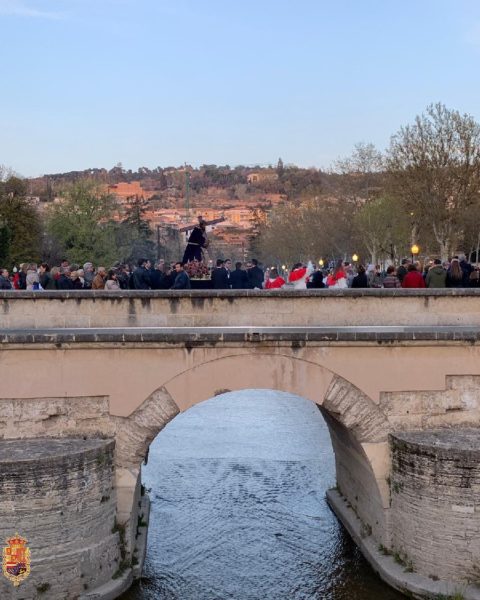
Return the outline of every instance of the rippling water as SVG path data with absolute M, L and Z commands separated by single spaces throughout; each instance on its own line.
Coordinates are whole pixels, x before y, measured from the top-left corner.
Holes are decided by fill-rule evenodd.
M 376 577 L 326 504 L 324 491 L 335 484 L 334 459 L 327 428 L 315 404 L 289 394 L 262 390 L 248 390 L 218 396 L 178 416 L 164 429 L 151 446 L 148 466 L 144 470 L 143 478 L 152 499 L 147 558 L 142 579 L 121 600 L 253 600 L 262 599 L 400 600 L 404 597 L 387 587 Z

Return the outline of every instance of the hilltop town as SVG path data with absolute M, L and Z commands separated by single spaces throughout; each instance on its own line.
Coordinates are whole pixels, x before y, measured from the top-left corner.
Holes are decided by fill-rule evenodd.
M 218 255 L 228 255 L 238 259 L 245 259 L 248 254 L 251 240 L 258 226 L 267 219 L 270 211 L 275 207 L 289 201 L 295 201 L 306 195 L 321 194 L 327 176 L 316 169 L 302 169 L 292 166 L 285 166 L 280 159 L 275 167 L 237 167 L 206 165 L 199 168 L 188 166 L 149 169 L 142 166 L 137 171 L 125 170 L 120 163 L 112 169 L 90 169 L 83 171 L 47 175 L 29 180 L 29 198 L 41 212 L 52 203 L 61 201 L 60 194 L 65 185 L 84 179 L 94 180 L 115 198 L 116 219 L 120 220 L 133 202 L 141 202 L 143 215 L 152 228 L 158 247 L 170 247 L 173 255 L 180 255 L 188 231 L 200 215 L 210 223 L 209 234 L 212 250 Z

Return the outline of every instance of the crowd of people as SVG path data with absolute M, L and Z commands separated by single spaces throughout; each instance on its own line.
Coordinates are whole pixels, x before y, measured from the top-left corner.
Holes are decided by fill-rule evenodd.
M 117 263 L 110 269 L 87 262 L 82 265 L 72 264 L 67 260 L 62 260 L 60 265 L 51 267 L 46 263 L 23 263 L 10 274 L 7 269 L 0 269 L 0 290 L 148 290 L 191 289 L 190 275 L 201 273 L 203 279 L 209 279 L 212 289 L 268 289 L 375 288 L 417 288 L 480 287 L 480 270 L 469 262 L 463 254 L 445 262 L 438 259 L 428 261 L 422 266 L 420 262 L 403 259 L 399 266 L 389 265 L 384 272 L 379 265 L 354 265 L 340 260 L 330 269 L 324 270 L 310 262 L 306 264 L 296 263 L 288 273 L 273 267 L 264 270 L 255 258 L 245 264 L 236 261 L 234 267 L 230 259 L 217 259 L 215 267 L 211 268 L 196 259 L 168 264 L 163 259 L 153 263 L 147 259 L 139 259 L 135 267 Z
M 401 260 L 400 265 L 389 265 L 384 272 L 379 265 L 370 265 L 366 268 L 362 265 L 358 265 L 355 269 L 351 264 L 338 261 L 332 272 L 327 275 L 325 283 L 326 287 L 377 288 L 462 288 L 480 287 L 480 269 L 469 262 L 465 255 L 460 255 L 443 262 L 439 259 L 426 260 L 422 266 L 421 261 L 414 261 L 406 258 Z
M 87 262 L 82 265 L 72 264 L 66 259 L 62 260 L 60 265 L 51 267 L 46 263 L 22 263 L 18 269 L 15 266 L 11 273 L 5 268 L 0 269 L 0 290 L 25 290 L 29 291 L 42 290 L 150 290 L 191 289 L 189 271 L 198 272 L 200 263 L 195 260 L 187 263 L 179 262 L 167 264 L 163 259 L 153 263 L 148 259 L 140 258 L 134 268 L 126 264 L 117 263 L 110 270 L 102 266 L 95 267 L 92 262 Z M 215 268 L 210 269 L 202 263 L 202 273 L 207 273 L 214 289 L 247 289 L 262 288 L 264 284 L 264 272 L 258 265 L 258 261 L 254 259 L 244 267 L 242 263 L 237 262 L 232 270 L 232 261 L 219 259 Z

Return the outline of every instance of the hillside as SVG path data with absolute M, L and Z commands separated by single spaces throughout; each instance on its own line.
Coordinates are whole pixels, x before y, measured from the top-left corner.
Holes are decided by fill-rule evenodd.
M 211 230 L 209 256 L 212 260 L 218 256 L 230 256 L 235 259 L 247 259 L 250 241 L 257 225 L 274 207 L 283 203 L 299 201 L 303 198 L 320 195 L 325 188 L 331 187 L 331 177 L 315 169 L 303 169 L 292 166 L 284 167 L 280 160 L 277 167 L 235 167 L 210 165 L 194 168 L 189 166 L 148 169 L 143 167 L 136 171 L 124 170 L 120 164 L 110 170 L 94 169 L 45 175 L 28 181 L 30 197 L 42 208 L 59 196 L 63 187 L 81 179 L 93 180 L 106 187 L 117 200 L 119 218 L 133 198 L 143 198 L 146 217 L 156 232 L 158 242 L 170 239 L 172 245 L 177 247 L 172 254 L 178 254 L 185 241 L 185 234 L 177 230 L 194 223 L 200 213 L 207 221 L 220 220 Z

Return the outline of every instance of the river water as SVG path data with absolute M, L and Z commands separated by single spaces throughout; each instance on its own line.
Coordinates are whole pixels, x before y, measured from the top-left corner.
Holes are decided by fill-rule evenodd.
M 328 431 L 321 414 L 313 403 L 289 394 L 262 390 L 249 390 L 224 394 L 194 407 L 174 419 L 159 435 L 151 446 L 148 466 L 144 468 L 143 479 L 150 492 L 152 506 L 148 538 L 148 553 L 142 578 L 121 600 L 262 600 L 305 599 L 340 600 L 400 600 L 405 597 L 390 589 L 377 578 L 328 507 L 325 498 L 325 490 L 335 485 L 334 458 Z

